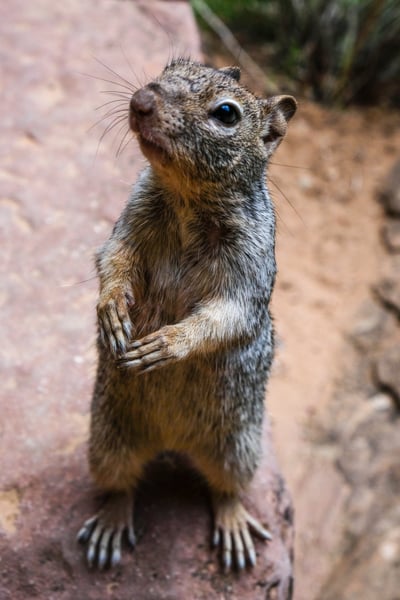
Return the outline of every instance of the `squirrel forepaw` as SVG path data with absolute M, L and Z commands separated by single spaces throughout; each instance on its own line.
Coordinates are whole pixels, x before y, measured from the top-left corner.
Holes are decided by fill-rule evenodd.
M 125 352 L 132 335 L 132 324 L 129 313 L 129 308 L 134 303 L 132 295 L 124 290 L 116 291 L 115 290 L 111 293 L 101 293 L 97 307 L 97 311 L 99 327 L 101 338 L 104 344 L 109 347 L 114 356 L 119 356 Z
M 120 367 L 133 369 L 139 373 L 147 372 L 171 364 L 180 360 L 186 356 L 188 352 L 185 342 L 185 337 L 179 333 L 177 326 L 167 326 L 139 340 L 130 343 L 127 352 L 119 358 L 118 363 Z

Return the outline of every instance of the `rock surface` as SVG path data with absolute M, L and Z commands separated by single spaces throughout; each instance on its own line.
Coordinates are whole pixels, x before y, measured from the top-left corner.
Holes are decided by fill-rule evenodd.
M 400 510 L 398 500 L 400 489 L 400 437 L 399 433 L 400 411 L 400 334 L 399 311 L 400 307 L 398 283 L 399 263 L 387 254 L 382 261 L 381 269 L 388 274 L 373 289 L 382 305 L 371 298 L 366 299 L 355 319 L 356 324 L 350 337 L 353 347 L 344 347 L 347 363 L 323 424 L 319 423 L 320 428 L 314 446 L 316 464 L 325 464 L 327 470 L 341 474 L 337 482 L 336 525 L 339 534 L 330 546 L 331 568 L 316 596 L 317 600 L 352 600 L 360 598 L 364 600 L 392 600 L 399 597 L 400 535 Z M 310 477 L 317 485 L 320 477 L 316 471 Z
M 266 521 L 274 520 L 275 546 L 258 544 L 259 569 L 247 578 L 221 576 L 208 542 L 210 523 L 207 494 L 196 479 L 172 466 L 156 465 L 142 490 L 137 519 L 141 539 L 136 553 L 126 553 L 122 567 L 114 572 L 88 572 L 74 537 L 83 519 L 93 511 L 92 489 L 86 463 L 88 413 L 95 362 L 94 336 L 97 287 L 92 258 L 95 249 L 107 237 L 143 162 L 134 143 L 115 159 L 122 134 L 114 130 L 97 145 L 106 123 L 88 131 L 104 111 L 93 108 L 116 97 L 100 90 L 127 91 L 115 84 L 94 79 L 119 80 L 117 76 L 95 61 L 95 56 L 135 85 L 157 74 L 171 54 L 198 54 L 198 36 L 186 2 L 100 0 L 96 2 L 13 1 L 0 4 L 2 107 L 0 147 L 1 325 L 0 367 L 2 380 L 0 432 L 0 599 L 117 599 L 278 598 L 278 587 L 267 590 L 266 581 L 282 533 L 281 556 L 288 556 L 291 540 L 289 500 L 272 461 L 260 471 L 249 501 Z M 296 600 L 398 599 L 398 454 L 398 413 L 392 394 L 380 388 L 375 364 L 398 339 L 398 311 L 377 292 L 373 299 L 368 291 L 372 283 L 397 279 L 392 267 L 383 273 L 387 258 L 379 238 L 383 218 L 373 198 L 378 184 L 399 151 L 398 115 L 357 109 L 337 113 L 303 102 L 271 167 L 270 183 L 278 214 L 278 279 L 273 301 L 278 335 L 278 350 L 268 398 L 280 460 L 294 492 L 297 520 Z M 354 319 L 354 311 L 366 299 L 368 303 Z M 328 403 L 330 409 L 326 421 L 319 416 Z M 287 570 L 287 561 L 275 566 Z M 350 332 L 351 344 L 343 342 Z
M 159 73 L 172 54 L 199 56 L 199 38 L 189 6 L 186 2 L 124 2 L 113 0 L 54 2 L 42 0 L 33 3 L 18 0 L 0 5 L 0 35 L 2 54 L 2 134 L 0 138 L 0 223 L 2 243 L 1 335 L 0 364 L 2 383 L 0 434 L 0 600 L 41 598 L 51 600 L 114 598 L 144 600 L 203 598 L 289 598 L 291 585 L 292 513 L 289 497 L 272 458 L 261 470 L 248 501 L 274 531 L 274 542 L 258 545 L 258 568 L 243 578 L 221 574 L 209 545 L 211 523 L 207 495 L 196 479 L 173 468 L 156 468 L 143 489 L 137 517 L 142 536 L 137 552 L 125 554 L 123 565 L 114 572 L 90 573 L 85 564 L 83 551 L 75 542 L 76 533 L 93 509 L 93 494 L 86 462 L 86 444 L 90 397 L 96 357 L 94 347 L 96 288 L 92 255 L 109 233 L 126 200 L 129 189 L 144 161 L 134 143 L 115 160 L 124 131 L 113 132 L 99 144 L 99 138 L 109 122 L 101 123 L 95 132 L 88 130 L 112 104 L 106 104 L 99 115 L 94 106 L 115 100 L 115 94 L 129 95 L 135 85 Z M 265 432 L 266 456 L 271 456 L 269 433 Z
M 400 257 L 396 256 L 389 261 L 387 261 L 388 266 L 387 270 L 388 274 L 381 279 L 374 288 L 381 301 L 391 310 L 396 314 L 400 316 Z
M 400 339 L 398 339 L 394 345 L 383 352 L 379 357 L 376 364 L 376 374 L 377 380 L 381 387 L 391 393 L 391 394 L 400 409 Z
M 400 219 L 392 219 L 386 223 L 383 229 L 382 235 L 386 246 L 389 252 L 396 253 L 400 253 Z
M 383 205 L 387 213 L 391 215 L 400 216 L 400 161 L 396 161 L 386 178 L 382 186 L 380 197 Z
M 332 566 L 331 571 L 318 595 L 318 600 L 352 600 L 356 599 L 371 600 L 378 598 L 391 600 L 398 598 L 400 542 L 400 512 L 398 498 L 400 487 L 400 471 L 398 458 L 400 449 L 400 438 L 398 428 L 399 415 L 390 398 L 381 393 L 367 400 L 360 395 L 340 399 L 341 406 L 339 410 L 341 420 L 336 420 L 337 441 L 335 445 L 335 460 L 343 479 L 341 487 L 345 494 L 338 493 L 342 506 L 340 522 L 341 538 L 337 548 L 331 547 Z M 343 429 L 343 418 L 347 423 Z

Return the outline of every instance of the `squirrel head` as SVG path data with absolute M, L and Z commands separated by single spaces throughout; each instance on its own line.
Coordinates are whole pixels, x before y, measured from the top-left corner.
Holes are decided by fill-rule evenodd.
M 216 69 L 188 60 L 180 58 L 169 63 L 159 77 L 133 94 L 130 105 L 130 127 L 136 134 L 143 153 L 148 159 L 155 171 L 162 177 L 175 178 L 180 184 L 183 178 L 188 182 L 196 182 L 196 187 L 207 182 L 227 186 L 257 179 L 263 176 L 269 158 L 279 144 L 286 132 L 288 122 L 296 110 L 296 100 L 290 96 L 277 96 L 267 99 L 260 99 L 239 83 L 241 70 L 237 67 L 228 67 Z

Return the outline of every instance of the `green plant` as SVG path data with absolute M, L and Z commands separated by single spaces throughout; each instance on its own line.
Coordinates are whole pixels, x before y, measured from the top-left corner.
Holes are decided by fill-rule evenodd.
M 316 99 L 328 102 L 344 104 L 351 102 L 375 102 L 385 98 L 395 103 L 400 103 L 400 0 L 248 0 L 209 0 L 208 5 L 223 19 L 246 46 L 250 44 L 253 51 L 255 43 L 268 43 L 270 50 L 269 70 L 272 64 L 299 83 L 311 89 Z

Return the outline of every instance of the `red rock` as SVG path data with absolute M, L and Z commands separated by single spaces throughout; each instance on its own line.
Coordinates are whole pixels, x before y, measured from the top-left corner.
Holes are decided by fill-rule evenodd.
M 394 164 L 386 179 L 383 184 L 380 196 L 383 205 L 387 213 L 390 214 L 400 216 L 400 162 L 398 159 Z
M 386 307 L 392 310 L 395 314 L 400 315 L 400 257 L 394 255 L 391 259 L 386 268 L 387 273 L 373 288 L 382 302 Z
M 88 415 L 95 361 L 95 308 L 97 288 L 93 265 L 93 252 L 106 238 L 127 197 L 129 189 L 144 161 L 133 142 L 117 160 L 115 154 L 121 135 L 113 145 L 107 137 L 97 148 L 104 125 L 88 130 L 99 117 L 94 107 L 115 98 L 100 91 L 119 88 L 114 84 L 100 81 L 91 76 L 117 81 L 118 77 L 94 60 L 94 56 L 135 84 L 157 74 L 172 54 L 199 55 L 199 38 L 188 3 L 181 2 L 124 2 L 113 0 L 54 2 L 17 0 L 1 3 L 0 34 L 2 53 L 2 111 L 0 145 L 0 221 L 3 275 L 0 296 L 2 315 L 2 342 L 0 354 L 3 393 L 0 426 L 0 598 L 16 600 L 35 597 L 56 600 L 113 598 L 123 600 L 241 598 L 288 597 L 292 535 L 290 501 L 273 461 L 261 468 L 249 500 L 276 534 L 273 543 L 257 545 L 260 563 L 254 573 L 241 578 L 219 574 L 215 556 L 209 549 L 210 518 L 205 491 L 193 480 L 172 473 L 165 482 L 156 473 L 145 488 L 138 509 L 138 524 L 144 531 L 136 552 L 126 554 L 122 568 L 101 574 L 89 571 L 74 538 L 83 520 L 92 510 L 92 491 L 86 461 Z M 280 596 L 266 586 L 275 561 L 280 561 L 278 572 L 283 573 Z
M 378 382 L 384 389 L 389 391 L 400 409 L 400 371 L 399 367 L 400 363 L 400 347 L 397 340 L 397 343 L 384 351 L 379 357 L 376 363 L 376 375 Z
M 384 242 L 389 252 L 394 253 L 400 253 L 400 219 L 392 219 L 387 222 L 384 226 L 382 233 Z

